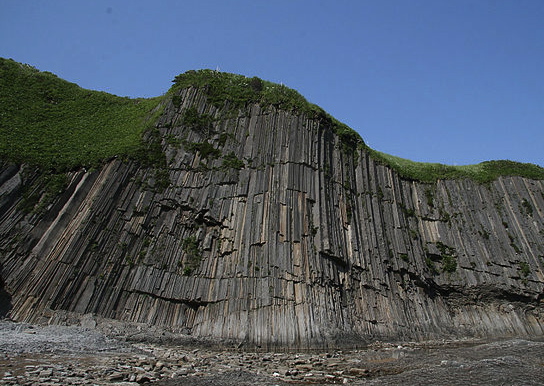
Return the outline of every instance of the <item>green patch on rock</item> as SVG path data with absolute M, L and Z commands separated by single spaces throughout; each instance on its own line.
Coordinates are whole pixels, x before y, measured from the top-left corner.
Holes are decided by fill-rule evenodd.
M 187 276 L 192 274 L 198 267 L 203 257 L 201 248 L 198 239 L 194 236 L 190 236 L 183 239 L 182 244 L 182 249 L 185 255 L 183 261 L 180 261 L 180 267 L 182 267 L 182 274 Z
M 359 134 L 351 128 L 335 119 L 318 106 L 309 102 L 298 92 L 283 85 L 265 81 L 257 77 L 249 78 L 242 75 L 227 73 L 206 69 L 195 71 L 188 71 L 175 77 L 173 91 L 190 87 L 202 88 L 208 97 L 208 101 L 218 108 L 241 109 L 253 104 L 258 104 L 264 107 L 271 106 L 278 109 L 306 114 L 310 118 L 322 120 L 328 126 L 338 135 L 344 147 L 353 151 L 364 144 Z

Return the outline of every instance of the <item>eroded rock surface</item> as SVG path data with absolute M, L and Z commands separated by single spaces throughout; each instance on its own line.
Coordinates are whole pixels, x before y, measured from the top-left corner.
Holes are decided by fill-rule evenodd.
M 67 185 L 62 194 L 50 194 L 45 176 L 25 165 L 3 165 L 0 174 L 0 270 L 3 295 L 0 312 L 22 322 L 78 324 L 85 313 L 132 323 L 144 323 L 174 334 L 189 335 L 228 347 L 295 348 L 357 346 L 379 339 L 418 340 L 468 336 L 485 337 L 543 334 L 544 182 L 505 176 L 485 185 L 469 180 L 440 180 L 432 185 L 403 180 L 392 170 L 378 163 L 364 150 L 346 146 L 323 120 L 252 103 L 239 111 L 210 105 L 203 90 L 189 87 L 178 92 L 175 105 L 171 101 L 147 141 L 160 150 L 153 162 L 113 159 L 99 170 L 81 170 L 67 174 Z M 208 122 L 200 126 L 187 120 L 187 111 L 195 111 Z

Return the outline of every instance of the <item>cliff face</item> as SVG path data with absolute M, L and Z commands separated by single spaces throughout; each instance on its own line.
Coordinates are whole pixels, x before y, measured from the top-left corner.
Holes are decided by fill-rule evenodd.
M 0 264 L 4 298 L 0 308 L 17 320 L 33 322 L 58 322 L 64 313 L 97 315 L 129 322 L 147 323 L 199 337 L 267 347 L 279 346 L 297 348 L 355 344 L 377 339 L 425 339 L 443 337 L 543 334 L 544 322 L 542 299 L 544 284 L 544 182 L 517 177 L 502 177 L 484 185 L 465 178 L 426 184 L 401 179 L 393 170 L 373 160 L 365 149 L 345 145 L 324 120 L 253 103 L 239 110 L 213 106 L 201 88 L 189 87 L 177 91 L 147 139 L 160 152 L 153 163 L 114 159 L 98 170 L 82 170 L 65 174 L 64 189 L 52 190 L 52 178 L 23 165 L 3 165 L 0 175 Z

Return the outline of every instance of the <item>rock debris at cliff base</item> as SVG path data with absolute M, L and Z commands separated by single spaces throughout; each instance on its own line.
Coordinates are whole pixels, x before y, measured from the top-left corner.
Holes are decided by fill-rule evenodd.
M 237 109 L 211 104 L 204 88 L 190 87 L 178 90 L 175 104 L 170 101 L 147 138 L 155 160 L 111 159 L 102 168 L 65 172 L 66 188 L 59 194 L 51 194 L 44 172 L 26 165 L 5 165 L 0 171 L 0 272 L 3 295 L 2 313 L 20 322 L 63 324 L 77 324 L 82 315 L 91 314 L 130 323 L 140 323 L 206 340 L 230 342 L 234 347 L 280 349 L 334 348 L 368 344 L 376 340 L 422 340 L 465 337 L 542 336 L 544 325 L 542 295 L 544 288 L 544 181 L 505 176 L 484 184 L 469 179 L 447 180 L 425 183 L 405 179 L 372 157 L 364 147 L 348 146 L 326 120 L 300 112 L 251 103 Z M 188 110 L 205 118 L 205 127 L 188 122 Z
M 433 383 L 439 385 L 464 384 L 494 385 L 498 383 L 536 385 L 544 383 L 544 342 L 528 339 L 515 339 L 487 342 L 473 340 L 393 343 L 375 342 L 365 349 L 347 350 L 284 352 L 197 349 L 193 347 L 173 346 L 164 341 L 161 345 L 143 342 L 131 343 L 117 336 L 107 336 L 88 328 L 69 326 L 40 326 L 2 321 L 0 325 L 0 384 L 13 385 L 92 385 L 112 384 L 135 385 L 149 383 L 166 386 L 183 385 L 237 385 L 340 384 L 413 385 Z

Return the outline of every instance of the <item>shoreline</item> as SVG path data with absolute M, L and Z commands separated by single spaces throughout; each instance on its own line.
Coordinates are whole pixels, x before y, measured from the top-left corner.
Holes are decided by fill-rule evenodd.
M 468 339 L 402 343 L 376 342 L 364 349 L 340 349 L 287 352 L 238 350 L 189 347 L 149 342 L 134 342 L 118 336 L 109 336 L 98 329 L 79 326 L 42 326 L 0 320 L 0 384 L 23 385 L 41 384 L 56 385 L 116 384 L 121 385 L 136 385 L 149 383 L 166 386 L 189 384 L 194 385 L 244 385 L 267 384 L 273 385 L 304 384 L 322 385 L 335 384 L 423 384 L 429 376 L 434 376 L 433 384 L 460 384 L 463 375 L 470 375 L 470 380 L 479 384 L 493 384 L 497 380 L 520 384 L 541 384 L 544 380 L 544 339 L 537 337 L 512 338 L 497 340 L 480 340 Z

